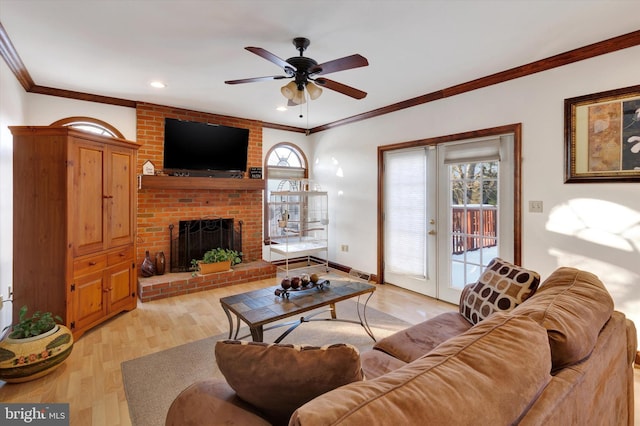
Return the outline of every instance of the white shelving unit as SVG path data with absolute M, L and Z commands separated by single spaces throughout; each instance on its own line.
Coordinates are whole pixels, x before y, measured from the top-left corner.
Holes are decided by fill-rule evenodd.
M 278 266 L 279 271 L 284 272 L 284 277 L 289 277 L 293 270 L 308 269 L 310 274 L 312 268 L 322 267 L 328 272 L 328 201 L 327 192 L 315 190 L 271 191 L 269 204 L 270 216 L 269 222 L 271 239 L 270 250 L 271 261 L 276 260 L 284 260 L 283 264 Z M 307 184 L 295 185 L 300 188 L 307 188 Z M 299 266 L 300 261 L 304 263 Z M 296 266 L 292 267 L 293 262 Z

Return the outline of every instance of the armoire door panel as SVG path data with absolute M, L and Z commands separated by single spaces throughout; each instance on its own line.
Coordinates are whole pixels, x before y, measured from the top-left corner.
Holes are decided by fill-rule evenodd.
M 108 310 L 115 310 L 124 305 L 130 304 L 132 300 L 132 289 L 131 289 L 133 278 L 131 262 L 128 262 L 112 268 L 108 272 L 109 297 L 110 305 Z
M 105 243 L 105 217 L 103 193 L 104 183 L 103 179 L 104 173 L 104 147 L 78 144 L 76 151 L 76 158 L 74 162 L 74 210 L 75 230 L 74 241 L 75 255 L 87 254 L 104 249 Z
M 107 311 L 104 301 L 104 272 L 101 271 L 97 273 L 80 277 L 75 279 L 74 301 L 75 311 L 75 324 L 76 328 L 82 328 L 94 322 L 99 320 L 106 315 Z
M 109 240 L 109 247 L 113 247 L 125 244 L 129 244 L 133 242 L 133 221 L 131 213 L 133 210 L 132 199 L 132 193 L 134 189 L 132 186 L 133 154 L 129 151 L 120 152 L 118 151 L 111 151 L 109 156 L 110 160 L 110 168 L 108 188 L 109 222 L 108 226 Z

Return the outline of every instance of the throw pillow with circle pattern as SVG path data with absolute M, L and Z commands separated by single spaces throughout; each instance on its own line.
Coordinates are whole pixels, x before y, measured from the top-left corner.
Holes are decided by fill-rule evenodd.
M 510 311 L 536 292 L 540 281 L 540 276 L 537 272 L 518 266 L 497 257 L 491 260 L 477 282 L 465 286 L 462 293 L 459 306 L 459 312 L 471 323 L 475 325 L 495 312 L 500 311 Z

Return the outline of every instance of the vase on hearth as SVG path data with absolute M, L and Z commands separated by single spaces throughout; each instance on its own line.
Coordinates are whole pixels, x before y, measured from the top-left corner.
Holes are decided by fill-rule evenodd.
M 161 251 L 156 253 L 155 258 L 155 270 L 157 275 L 162 275 L 165 273 L 166 259 L 164 254 L 165 253 Z
M 155 269 L 154 262 L 151 260 L 149 251 L 146 251 L 145 256 L 145 258 L 142 263 L 141 266 L 140 271 L 141 269 L 141 275 L 144 277 L 149 277 L 154 275 L 155 273 Z

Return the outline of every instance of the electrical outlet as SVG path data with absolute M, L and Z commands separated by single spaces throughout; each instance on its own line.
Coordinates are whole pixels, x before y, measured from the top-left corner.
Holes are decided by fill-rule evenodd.
M 529 201 L 529 212 L 536 213 L 542 213 L 543 211 L 543 202 L 541 201 Z
M 349 250 L 349 246 L 347 245 L 341 245 L 341 251 L 344 252 L 348 252 Z

